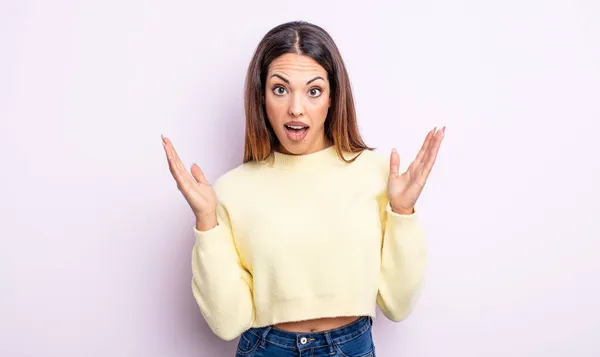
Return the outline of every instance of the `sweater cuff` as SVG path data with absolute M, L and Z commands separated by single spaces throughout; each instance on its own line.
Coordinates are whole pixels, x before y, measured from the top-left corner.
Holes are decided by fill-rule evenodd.
M 227 261 L 230 257 L 229 245 L 225 235 L 227 231 L 223 229 L 223 226 L 218 225 L 206 231 L 200 231 L 193 227 L 197 252 L 204 252 L 202 253 L 210 252 L 211 257 L 227 257 L 223 259 Z
M 386 206 L 386 210 L 388 214 L 388 216 L 396 217 L 397 219 L 406 220 L 417 220 L 418 216 L 418 214 L 416 208 L 415 208 L 413 213 L 411 214 L 400 214 L 393 211 L 391 207 L 391 204 L 388 202 Z
M 205 231 L 199 231 L 194 224 L 193 229 L 194 234 L 197 239 L 209 239 L 214 236 L 217 235 L 221 234 L 222 228 L 218 223 L 217 225 Z

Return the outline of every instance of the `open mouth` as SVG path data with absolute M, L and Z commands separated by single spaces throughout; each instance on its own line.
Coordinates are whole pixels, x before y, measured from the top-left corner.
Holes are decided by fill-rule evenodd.
M 286 124 L 284 125 L 286 132 L 286 133 L 289 139 L 293 141 L 300 141 L 304 139 L 309 128 L 308 126 L 300 125 L 292 125 Z

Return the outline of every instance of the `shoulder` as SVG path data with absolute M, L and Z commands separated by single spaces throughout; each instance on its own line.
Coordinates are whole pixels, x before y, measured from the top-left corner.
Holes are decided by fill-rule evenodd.
M 381 173 L 387 177 L 389 170 L 389 155 L 376 150 L 363 150 L 356 160 L 357 164 L 366 166 L 370 170 Z
M 240 164 L 230 169 L 225 172 L 218 177 L 213 184 L 213 188 L 219 197 L 223 195 L 232 194 L 234 195 L 243 190 L 255 175 L 257 166 L 254 162 Z

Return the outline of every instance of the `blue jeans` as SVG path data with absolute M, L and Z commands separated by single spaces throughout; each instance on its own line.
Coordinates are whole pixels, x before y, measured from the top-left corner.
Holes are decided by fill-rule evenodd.
M 286 331 L 273 326 L 250 328 L 241 335 L 237 349 L 236 357 L 326 357 L 330 356 L 345 357 L 375 357 L 375 348 L 372 338 L 372 318 L 368 316 L 363 316 L 349 324 L 330 330 L 308 333 L 301 333 Z

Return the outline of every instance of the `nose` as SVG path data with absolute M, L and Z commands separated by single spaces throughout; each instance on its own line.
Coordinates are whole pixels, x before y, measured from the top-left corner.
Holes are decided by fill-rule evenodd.
M 302 96 L 300 95 L 293 95 L 291 99 L 290 107 L 289 109 L 289 113 L 290 115 L 295 117 L 303 115 L 304 111 L 302 101 Z

